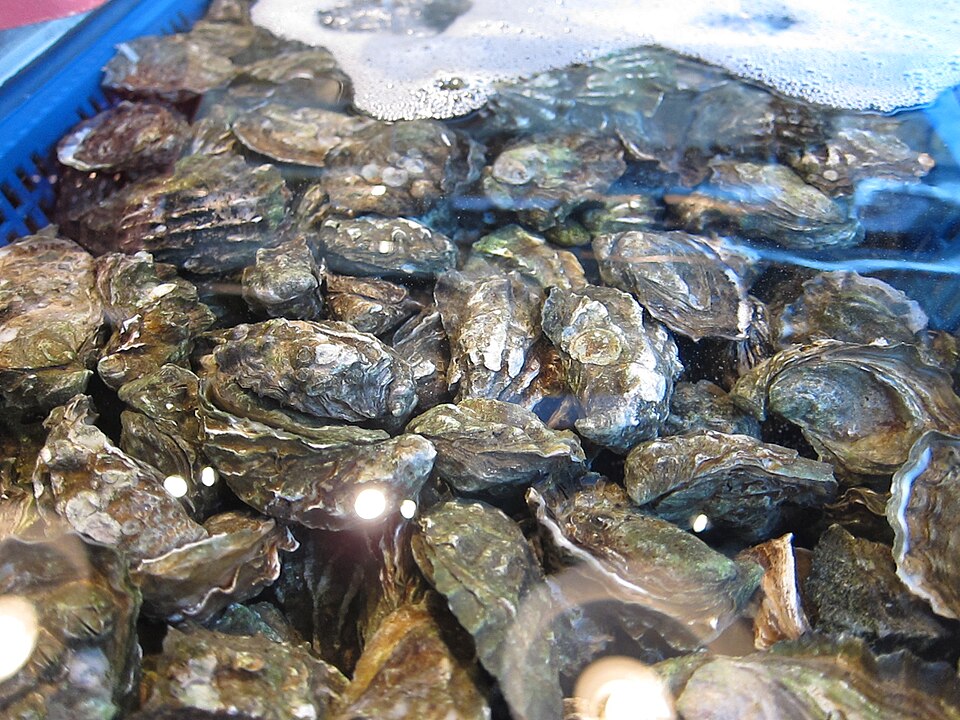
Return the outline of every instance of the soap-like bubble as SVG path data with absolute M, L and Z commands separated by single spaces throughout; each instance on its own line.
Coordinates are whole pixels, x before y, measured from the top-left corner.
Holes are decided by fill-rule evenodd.
M 673 0 L 529 0 L 521 4 L 496 0 L 473 0 L 472 4 L 445 0 L 466 9 L 439 32 L 410 32 L 408 25 L 384 22 L 382 29 L 348 30 L 353 25 L 332 23 L 330 13 L 347 12 L 352 5 L 369 7 L 371 0 L 260 0 L 253 9 L 253 21 L 279 35 L 330 49 L 354 83 L 357 108 L 386 120 L 460 116 L 483 105 L 499 81 L 509 81 L 636 46 L 654 44 L 719 65 L 736 74 L 809 101 L 849 109 L 887 111 L 932 102 L 941 91 L 960 82 L 960 0 L 943 0 L 937 3 L 912 3 L 893 0 L 690 0 L 681 4 Z M 389 4 L 410 13 L 410 6 L 420 4 L 433 13 L 442 0 L 411 0 Z

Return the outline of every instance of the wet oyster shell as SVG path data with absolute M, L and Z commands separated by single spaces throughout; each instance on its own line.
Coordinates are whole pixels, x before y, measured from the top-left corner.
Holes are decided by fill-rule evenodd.
M 245 302 L 258 314 L 274 317 L 303 320 L 319 320 L 323 311 L 323 300 L 321 292 L 322 272 L 304 238 L 298 237 L 283 242 L 274 248 L 262 248 L 256 251 L 256 263 L 244 269 L 242 276 L 242 292 Z
M 118 105 L 81 122 L 59 141 L 57 148 L 57 157 L 60 163 L 84 172 L 102 171 L 140 173 L 151 170 L 163 170 L 174 163 L 187 141 L 190 127 L 180 114 L 160 104 L 144 102 L 134 103 L 124 101 Z
M 800 457 L 794 449 L 766 443 L 744 435 L 733 435 L 709 430 L 661 438 L 639 444 L 630 451 L 624 465 L 624 484 L 632 500 L 657 515 L 682 527 L 701 514 L 714 526 L 742 536 L 751 541 L 769 539 L 783 523 L 785 514 L 796 508 L 818 508 L 835 498 L 837 487 L 831 465 Z
M 83 542 L 76 534 L 53 534 L 33 540 L 0 535 L 0 605 L 8 622 L 31 614 L 36 624 L 35 647 L 24 665 L 0 681 L 0 716 L 7 718 L 69 718 L 77 720 L 106 720 L 117 716 L 134 702 L 140 651 L 135 630 L 141 594 L 131 582 L 122 555 L 111 548 Z M 5 634 L 3 642 L 17 641 Z
M 438 405 L 410 421 L 406 431 L 417 433 L 429 439 L 437 449 L 436 471 L 458 493 L 474 493 L 507 494 L 546 477 L 576 476 L 584 472 L 585 456 L 577 437 L 569 431 L 555 431 L 548 428 L 532 412 L 517 405 L 496 400 L 475 398 L 464 400 L 457 404 Z
M 681 232 L 630 231 L 613 235 L 600 235 L 593 240 L 593 247 L 604 284 L 631 293 L 651 315 L 675 332 L 697 340 L 707 337 L 717 337 L 735 340 L 745 340 L 751 319 L 751 313 L 747 295 L 747 284 L 738 272 L 737 265 L 750 264 L 750 258 L 743 257 L 739 263 L 723 256 L 730 253 L 716 242 Z
M 340 276 L 327 273 L 324 278 L 329 319 L 348 323 L 361 332 L 380 335 L 388 332 L 422 308 L 411 296 L 406 287 L 383 279 Z
M 277 607 L 269 602 L 262 601 L 245 605 L 237 603 L 230 604 L 218 615 L 205 625 L 208 629 L 233 635 L 252 636 L 261 636 L 279 643 L 303 644 L 303 640 L 301 636 Z
M 220 335 L 218 345 L 201 362 L 204 376 L 214 385 L 236 384 L 254 402 L 288 408 L 316 419 L 352 422 L 366 422 L 394 429 L 403 426 L 416 405 L 416 389 L 409 366 L 387 346 L 372 335 L 361 333 L 348 324 L 332 321 L 315 322 L 276 319 L 254 324 L 239 325 Z
M 707 232 L 732 233 L 797 250 L 854 247 L 862 241 L 864 232 L 858 221 L 850 217 L 845 206 L 806 184 L 787 167 L 775 164 L 761 164 L 719 160 L 710 163 L 711 178 L 688 194 L 667 194 L 665 200 L 683 226 L 691 232 Z
M 577 257 L 569 251 L 556 249 L 539 236 L 529 232 L 516 225 L 509 225 L 481 238 L 471 246 L 471 254 L 464 268 L 466 273 L 496 272 L 498 268 L 504 273 L 513 272 L 529 280 L 532 286 L 544 291 L 553 286 L 565 289 L 582 289 L 587 283 L 583 269 Z
M 509 143 L 483 172 L 483 191 L 496 208 L 515 212 L 520 221 L 542 231 L 561 222 L 580 204 L 603 194 L 626 170 L 621 143 L 612 138 L 575 134 L 530 136 Z
M 561 715 L 561 692 L 552 632 L 524 607 L 525 602 L 534 601 L 539 588 L 543 588 L 543 574 L 518 526 L 499 510 L 479 502 L 449 501 L 430 508 L 419 519 L 421 531 L 413 539 L 414 557 L 427 578 L 446 599 L 457 620 L 475 639 L 478 658 L 484 667 L 498 682 L 513 715 L 530 720 L 554 720 Z
M 177 277 L 173 267 L 155 264 L 149 253 L 140 252 L 132 256 L 114 253 L 99 257 L 96 262 L 96 280 L 109 324 L 113 331 L 103 350 L 97 365 L 98 374 L 109 387 L 116 389 L 128 381 L 136 379 L 157 369 L 165 363 L 184 364 L 192 350 L 194 337 L 209 328 L 216 321 L 213 313 L 199 300 L 196 287 L 187 281 Z
M 360 217 L 355 219 L 333 218 L 325 221 L 316 229 L 317 233 L 312 240 L 332 271 L 349 275 L 368 276 L 396 280 L 408 278 L 431 278 L 456 266 L 458 251 L 449 238 L 415 221 L 403 218 Z
M 662 435 L 674 435 L 703 430 L 710 430 L 754 437 L 760 439 L 761 435 L 760 424 L 756 419 L 738 408 L 729 396 L 721 387 L 707 380 L 702 380 L 695 383 L 679 382 L 675 385 L 670 406 L 670 413 L 661 430 Z
M 926 600 L 937 614 L 947 618 L 960 619 L 960 567 L 959 563 L 960 531 L 954 519 L 960 507 L 960 484 L 958 480 L 960 468 L 960 437 L 932 431 L 923 434 L 912 447 L 905 463 L 894 475 L 891 485 L 891 496 L 886 509 L 887 518 L 895 533 L 893 554 L 897 568 L 897 575 L 914 594 Z
M 808 345 L 791 347 L 782 351 L 741 377 L 731 392 L 733 400 L 762 420 L 768 412 L 774 412 L 800 427 L 805 437 L 821 456 L 847 472 L 877 475 L 893 472 L 905 461 L 911 445 L 926 429 L 960 429 L 960 399 L 954 394 L 951 378 L 940 369 L 927 365 L 917 349 L 910 345 L 881 346 L 821 341 Z
M 163 652 L 143 689 L 145 699 L 137 720 L 165 720 L 172 717 L 211 720 L 231 716 L 252 720 L 291 720 L 296 717 L 324 720 L 334 717 L 334 711 L 347 684 L 346 678 L 334 667 L 312 657 L 305 647 L 278 643 L 264 638 L 231 635 L 197 628 L 186 633 L 171 627 L 164 641 Z
M 46 234 L 30 236 L 0 249 L 0 407 L 7 413 L 45 413 L 86 388 L 100 343 L 103 308 L 95 287 L 94 260 L 87 252 L 71 241 Z
M 560 352 L 567 384 L 581 406 L 583 416 L 575 422 L 575 428 L 582 437 L 623 455 L 637 442 L 656 436 L 668 413 L 674 382 L 682 371 L 674 341 L 664 327 L 654 320 L 645 319 L 643 310 L 631 296 L 613 288 L 588 286 L 580 290 L 552 289 L 543 305 L 543 332 Z
M 447 372 L 450 360 L 450 352 L 449 345 L 440 314 L 435 305 L 431 305 L 399 327 L 394 333 L 392 345 L 395 352 L 407 362 L 411 369 L 417 388 L 417 408 L 421 411 L 427 410 L 448 399 Z
M 232 272 L 253 263 L 257 248 L 276 244 L 289 195 L 278 170 L 271 165 L 249 166 L 239 156 L 195 155 L 178 160 L 172 175 L 131 184 L 85 212 L 79 220 L 77 240 L 96 253 L 116 251 L 127 252 L 146 250 L 159 262 L 169 263 L 187 271 L 204 274 Z

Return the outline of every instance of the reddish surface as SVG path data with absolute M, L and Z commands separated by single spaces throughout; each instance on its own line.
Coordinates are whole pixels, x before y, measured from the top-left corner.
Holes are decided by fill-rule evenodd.
M 104 4 L 107 0 L 0 0 L 0 30 L 11 28 L 67 16 L 87 11 Z

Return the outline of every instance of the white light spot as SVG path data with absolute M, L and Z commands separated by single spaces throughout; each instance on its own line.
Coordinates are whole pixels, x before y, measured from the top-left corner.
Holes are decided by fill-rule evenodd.
M 710 526 L 709 518 L 704 514 L 700 514 L 694 517 L 691 523 L 692 530 L 696 533 L 700 533 L 706 530 Z
M 386 511 L 386 498 L 384 494 L 381 490 L 374 488 L 368 488 L 361 491 L 357 496 L 355 500 L 354 509 L 357 515 L 362 519 L 371 520 L 380 517 Z
M 204 486 L 211 487 L 217 482 L 217 474 L 215 469 L 210 466 L 205 466 L 201 472 L 201 482 Z
M 386 193 L 387 189 L 385 185 L 376 185 L 370 188 L 370 195 L 377 197 L 382 196 Z
M 184 497 L 187 493 L 189 488 L 186 480 L 181 475 L 170 475 L 165 478 L 163 482 L 164 489 L 172 496 L 176 498 Z
M 389 240 L 379 240 L 377 247 L 377 251 L 381 254 L 387 254 L 393 252 L 395 246 L 393 242 Z
M 575 694 L 585 705 L 588 713 L 602 720 L 674 720 L 676 716 L 672 694 L 655 670 L 632 658 L 615 656 L 598 659 L 585 668 L 576 683 Z
M 38 634 L 38 626 L 36 612 L 31 602 L 19 596 L 8 595 L 0 597 L 0 659 L 0 682 L 4 681 L 16 674 L 30 658 L 34 650 Z
M 417 509 L 417 503 L 410 499 L 406 499 L 401 502 L 399 509 L 401 515 L 407 519 L 411 519 L 415 516 Z

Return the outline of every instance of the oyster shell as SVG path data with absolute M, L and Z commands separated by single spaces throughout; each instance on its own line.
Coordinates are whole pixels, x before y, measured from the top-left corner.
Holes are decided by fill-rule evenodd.
M 483 172 L 483 191 L 497 209 L 515 212 L 519 220 L 539 230 L 545 230 L 564 220 L 579 204 L 603 194 L 626 170 L 622 146 L 614 138 L 575 134 L 532 136 L 509 143 Z
M 893 472 L 905 461 L 911 445 L 926 429 L 960 429 L 960 399 L 953 392 L 951 378 L 942 370 L 927 365 L 917 349 L 910 345 L 883 346 L 850 344 L 833 341 L 821 341 L 810 345 L 789 347 L 762 363 L 741 377 L 731 392 L 733 400 L 762 420 L 770 410 L 799 426 L 805 437 L 821 456 L 847 472 L 877 475 Z
M 710 381 L 702 380 L 696 383 L 682 382 L 676 383 L 671 399 L 670 412 L 661 429 L 662 435 L 677 435 L 695 431 L 708 430 L 741 435 L 747 435 L 760 439 L 761 435 L 760 424 L 755 418 L 739 409 L 723 389 Z
M 543 292 L 553 285 L 565 289 L 582 289 L 587 283 L 582 266 L 574 254 L 565 250 L 558 250 L 550 245 L 541 237 L 527 231 L 516 225 L 509 225 L 482 238 L 471 246 L 471 253 L 464 268 L 466 273 L 489 272 L 513 272 L 529 280 L 530 284 Z
M 668 413 L 674 383 L 682 370 L 675 344 L 666 329 L 656 321 L 645 319 L 643 310 L 631 296 L 613 288 L 588 286 L 580 290 L 552 289 L 543 305 L 543 331 L 561 354 L 566 383 L 582 407 L 582 417 L 574 423 L 577 432 L 586 439 L 624 455 L 638 441 L 656 436 Z
M 244 269 L 242 277 L 242 294 L 248 305 L 255 311 L 269 317 L 285 317 L 289 319 L 308 320 L 319 320 L 323 311 L 323 300 L 321 292 L 322 272 L 305 240 L 301 236 L 284 242 L 273 248 L 262 248 L 256 251 L 256 263 Z
M 278 643 L 302 644 L 304 640 L 279 609 L 269 602 L 263 601 L 245 605 L 234 603 L 229 605 L 217 616 L 206 624 L 208 629 L 232 635 L 253 636 L 261 636 Z
M 340 276 L 327 273 L 324 277 L 329 319 L 348 323 L 359 331 L 377 335 L 381 335 L 388 332 L 421 309 L 421 305 L 411 298 L 406 287 L 381 279 Z
M 864 232 L 858 221 L 850 216 L 844 205 L 806 184 L 788 168 L 781 165 L 717 160 L 710 163 L 711 178 L 688 194 L 667 194 L 665 200 L 684 227 L 691 232 L 708 232 L 733 233 L 797 250 L 853 247 L 862 241 Z
M 747 284 L 738 272 L 738 265 L 750 265 L 751 259 L 744 256 L 733 259 L 727 256 L 734 252 L 716 242 L 681 232 L 630 231 L 612 235 L 600 235 L 593 240 L 593 247 L 604 284 L 631 293 L 650 314 L 673 331 L 696 340 L 706 337 L 717 337 L 735 340 L 745 340 L 752 317 L 747 294 Z
M 414 557 L 427 578 L 446 599 L 457 620 L 473 636 L 480 661 L 499 683 L 513 715 L 530 720 L 553 720 L 561 716 L 562 695 L 559 682 L 557 659 L 549 626 L 544 628 L 537 615 L 525 617 L 524 602 L 536 596 L 544 581 L 542 572 L 517 525 L 499 510 L 479 502 L 449 501 L 430 508 L 419 519 L 421 531 L 413 539 Z
M 45 234 L 27 237 L 17 242 L 0 248 L 0 406 L 6 414 L 45 413 L 86 388 L 102 337 L 103 308 L 95 287 L 94 260 L 85 250 L 68 240 Z
M 947 618 L 960 619 L 960 571 L 957 561 L 960 533 L 953 519 L 960 502 L 957 479 L 960 466 L 960 437 L 932 431 L 923 434 L 912 447 L 905 463 L 894 475 L 891 485 L 891 496 L 886 509 L 887 518 L 894 530 L 895 538 L 893 553 L 899 577 L 914 594 L 926 600 L 937 614 Z
M 632 500 L 658 516 L 683 527 L 702 514 L 713 525 L 753 541 L 768 539 L 779 529 L 790 509 L 818 507 L 835 498 L 837 487 L 831 465 L 800 457 L 794 449 L 766 443 L 745 435 L 732 435 L 708 430 L 656 439 L 636 445 L 627 456 L 624 466 L 624 484 Z
M 192 350 L 194 337 L 209 328 L 215 321 L 213 313 L 199 300 L 196 287 L 187 281 L 177 277 L 173 267 L 155 264 L 149 253 L 140 252 L 133 255 L 114 253 L 99 257 L 96 262 L 96 281 L 106 315 L 113 332 L 102 351 L 97 367 L 98 373 L 107 385 L 115 389 L 156 369 L 165 363 L 184 364 Z
M 455 267 L 457 260 L 457 250 L 449 238 L 415 221 L 403 218 L 360 217 L 355 219 L 332 218 L 323 222 L 316 230 L 316 235 L 310 239 L 316 244 L 317 252 L 322 255 L 332 271 L 349 275 L 372 276 L 385 279 L 400 280 L 407 278 L 419 278 L 428 279 Z
M 449 345 L 440 314 L 434 304 L 425 308 L 417 315 L 407 321 L 394 332 L 392 346 L 394 351 L 407 362 L 411 369 L 417 387 L 418 409 L 422 411 L 427 410 L 448 398 L 447 372 L 450 361 Z
M 495 496 L 509 493 L 547 477 L 575 476 L 584 473 L 585 456 L 576 436 L 567 431 L 555 431 L 546 427 L 533 412 L 516 405 L 496 400 L 475 398 L 464 400 L 455 405 L 447 404 L 436 406 L 410 421 L 406 431 L 421 434 L 432 442 L 437 450 L 436 471 L 458 493 L 488 493 Z

